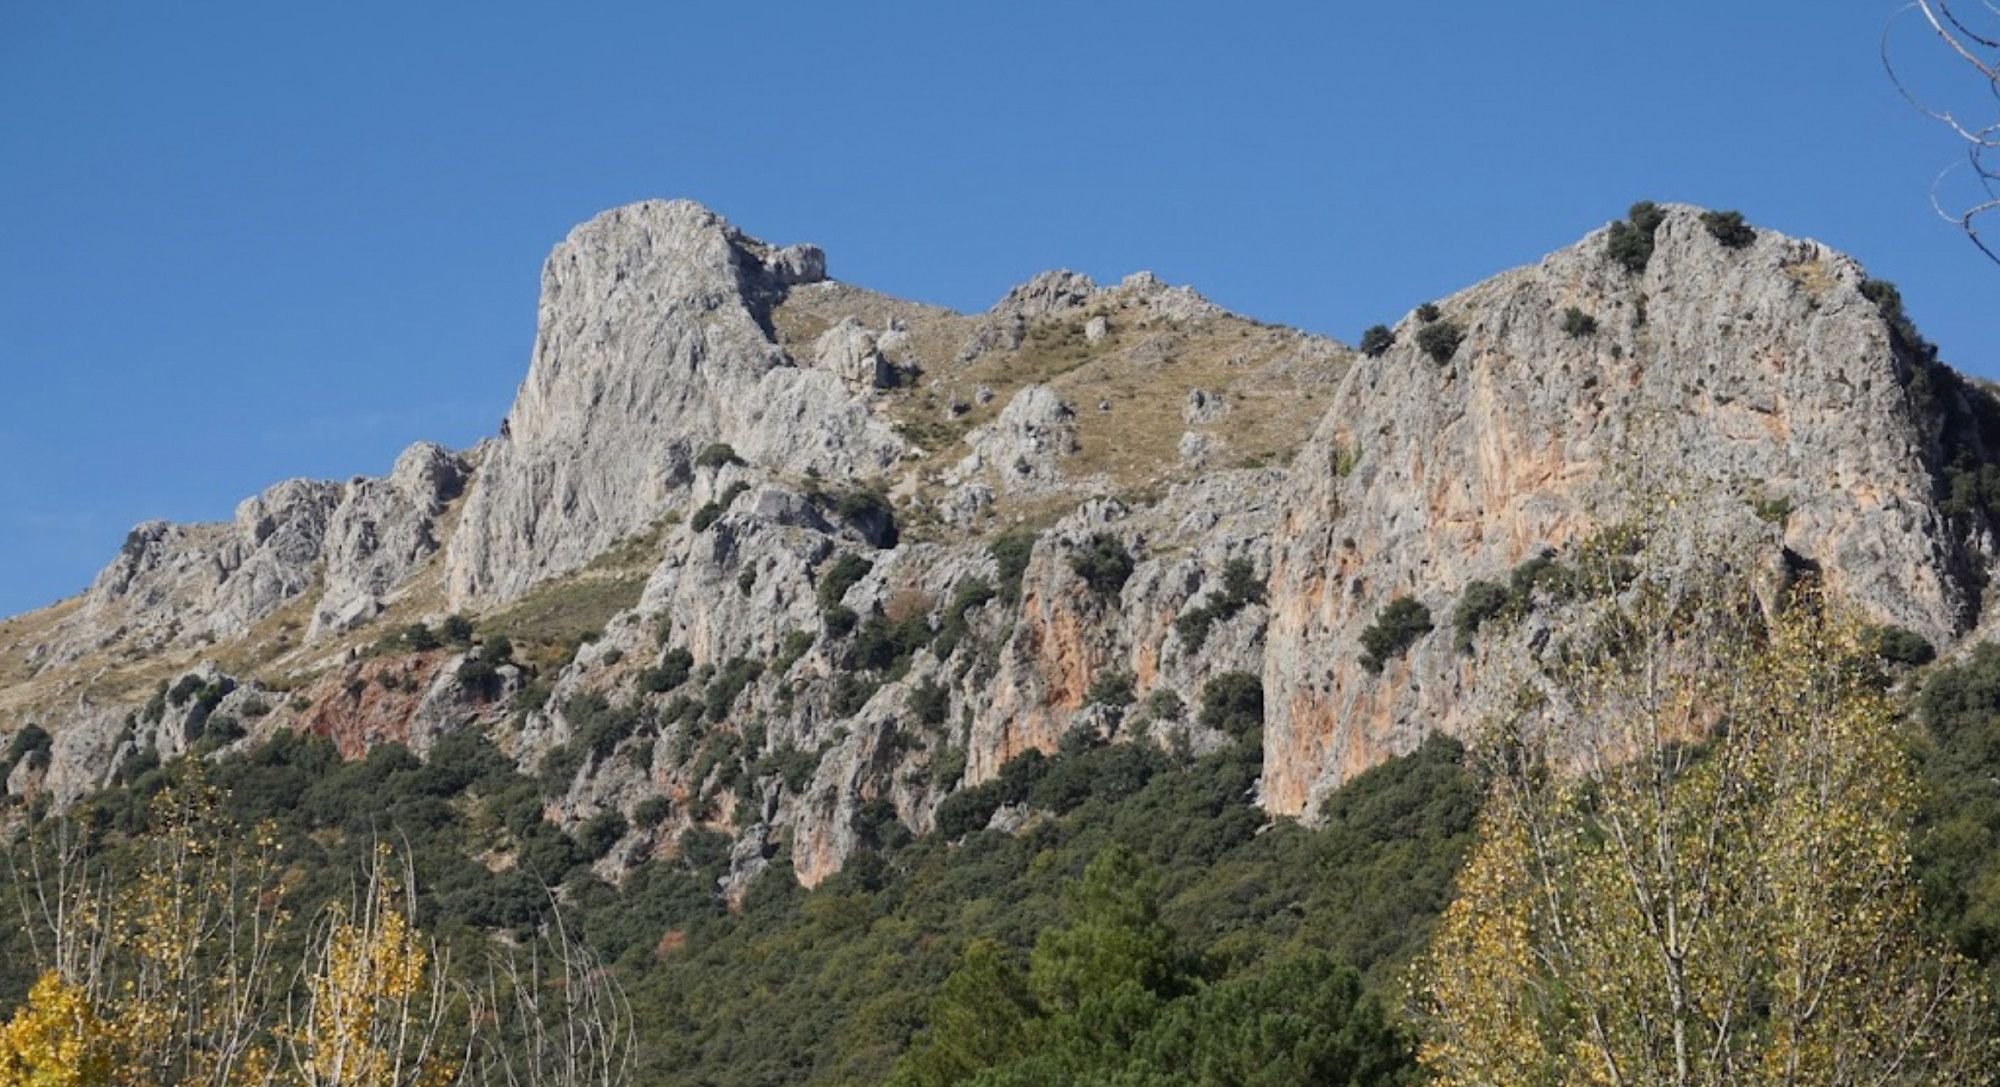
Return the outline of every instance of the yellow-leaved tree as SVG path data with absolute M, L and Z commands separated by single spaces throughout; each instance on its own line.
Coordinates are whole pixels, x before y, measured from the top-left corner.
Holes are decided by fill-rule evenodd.
M 37 998 L 73 1004 L 91 1026 L 90 1060 L 107 1062 L 109 1081 L 125 1087 L 196 1084 L 206 1087 L 252 1087 L 268 1083 L 275 1064 L 269 1033 L 287 978 L 273 956 L 287 918 L 282 907 L 281 851 L 269 827 L 241 834 L 223 818 L 219 791 L 185 777 L 152 798 L 149 833 L 138 841 L 133 871 L 117 882 L 93 857 L 90 834 L 67 820 L 50 820 L 26 854 L 28 870 L 14 875 L 30 940 L 46 972 L 19 1017 L 37 1013 Z
M 27 1001 L 4 1023 L 0 1023 L 0 1087 L 111 1087 L 120 1082 L 115 1079 L 112 1040 L 79 986 L 65 982 L 56 971 L 46 972 L 32 985 Z
M 311 911 L 310 923 L 295 922 L 288 906 L 290 860 L 275 827 L 238 825 L 228 816 L 226 798 L 189 759 L 151 802 L 143 827 L 118 845 L 65 815 L 44 820 L 19 848 L 4 853 L 39 978 L 24 1004 L 0 1021 L 0 1087 L 439 1087 L 467 1081 L 538 1087 L 621 1087 L 633 1078 L 635 1033 L 631 1009 L 613 975 L 571 932 L 552 891 L 546 932 L 485 939 L 473 970 L 456 970 L 440 944 L 416 926 L 416 883 L 411 859 L 381 845 L 361 867 L 351 896 Z
M 1720 560 L 1677 577 L 1692 593 L 1643 579 L 1600 609 L 1592 636 L 1575 641 L 1523 689 L 1516 711 L 1482 745 L 1493 776 L 1477 845 L 1418 977 L 1416 1001 L 1427 1035 L 1420 1059 L 1440 1084 L 1485 1087 L 1600 1085 L 1894 1085 L 1995 1083 L 1991 1025 L 1967 966 L 1921 938 L 1907 852 L 1916 797 L 1898 709 L 1887 695 L 1862 626 L 1809 589 L 1760 593 Z
M 302 1087 L 440 1087 L 460 1081 L 470 1050 L 463 990 L 451 982 L 441 947 L 414 927 L 415 895 L 413 875 L 386 846 L 378 849 L 351 903 L 331 903 L 315 924 L 285 1031 L 291 1073 Z

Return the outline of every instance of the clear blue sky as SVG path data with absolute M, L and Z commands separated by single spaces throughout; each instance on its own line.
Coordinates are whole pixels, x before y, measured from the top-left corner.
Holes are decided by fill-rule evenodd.
M 2000 274 L 1933 217 L 1925 194 L 1954 147 L 1896 97 L 1877 64 L 1878 32 L 1898 0 L 1700 0 L 1671 4 L 1446 1 L 1432 4 L 573 4 L 164 4 L 0 6 L 0 499 L 0 614 L 80 590 L 139 519 L 221 519 L 239 499 L 282 477 L 377 474 L 419 437 L 467 446 L 497 426 L 529 361 L 540 260 L 573 224 L 617 203 L 653 196 L 695 197 L 767 240 L 824 244 L 835 276 L 904 296 L 978 309 L 1036 270 L 1065 265 L 1104 278 L 1147 267 L 1245 313 L 1354 340 L 1360 328 L 1574 240 L 1643 196 L 1743 209 L 1754 222 L 1831 241 L 1902 285 L 1919 322 L 1961 369 L 2000 376 Z

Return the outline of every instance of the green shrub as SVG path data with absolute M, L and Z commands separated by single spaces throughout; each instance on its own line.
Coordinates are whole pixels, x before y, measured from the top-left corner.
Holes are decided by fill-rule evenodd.
M 742 657 L 736 657 L 729 660 L 710 683 L 704 695 L 704 712 L 709 721 L 720 721 L 725 717 L 741 693 L 762 674 L 763 667 L 761 663 Z
M 26 761 L 32 771 L 46 768 L 51 757 L 53 738 L 43 727 L 35 723 L 29 723 L 16 732 L 9 742 L 4 754 L 0 754 L 0 780 L 4 780 L 17 766 Z
M 1154 720 L 1167 721 L 1175 721 L 1180 720 L 1185 711 L 1185 705 L 1176 691 L 1167 687 L 1158 687 L 1148 695 L 1145 704 L 1146 713 Z
M 1394 345 L 1395 339 L 1393 331 L 1386 325 L 1378 324 L 1368 328 L 1362 335 L 1359 346 L 1363 354 L 1371 358 L 1379 358 Z
M 496 665 L 475 655 L 468 655 L 459 665 L 454 674 L 455 681 L 461 689 L 483 700 L 493 699 L 500 693 L 501 679 Z
M 575 837 L 579 861 L 587 863 L 605 856 L 628 831 L 625 817 L 616 810 L 608 810 L 586 821 L 578 830 Z
M 710 501 L 699 508 L 690 521 L 691 527 L 698 532 L 704 532 L 715 523 L 740 495 L 749 490 L 749 484 L 741 480 L 730 485 L 718 499 Z
M 827 493 L 814 484 L 808 491 L 807 498 L 829 509 L 868 540 L 872 545 L 881 548 L 894 548 L 899 538 L 893 507 L 885 493 L 876 486 L 854 485 L 835 493 Z
M 1416 340 L 1418 347 L 1434 361 L 1440 363 L 1448 362 L 1457 351 L 1464 338 L 1464 333 L 1456 323 L 1447 319 L 1424 325 L 1417 333 Z
M 148 723 L 157 723 L 164 717 L 169 687 L 166 681 L 162 680 L 157 685 L 153 694 L 140 712 L 140 719 Z
M 552 796 L 560 796 L 566 791 L 584 765 L 587 754 L 580 746 L 572 743 L 555 745 L 544 754 L 537 767 L 537 773 L 546 794 Z
M 1643 272 L 1650 260 L 1654 247 L 1655 235 L 1665 216 L 1664 211 L 1650 201 L 1640 201 L 1629 207 L 1627 220 L 1611 223 L 1607 240 L 1607 256 L 1630 273 Z
M 434 650 L 441 647 L 444 643 L 435 632 L 419 623 L 412 623 L 401 629 L 394 637 L 396 641 L 402 648 L 419 652 Z
M 1512 598 L 1525 602 L 1530 601 L 1534 592 L 1539 588 L 1555 586 L 1567 576 L 1555 559 L 1553 552 L 1543 552 L 1519 564 L 1510 572 L 1509 591 Z
M 1924 927 L 1949 939 L 1959 952 L 1988 967 L 1989 992 L 1998 987 L 1989 969 L 2000 960 L 2000 843 L 2000 646 L 1988 641 L 1976 646 L 1968 656 L 1931 674 L 1916 701 L 1924 728 L 1924 743 L 1919 747 L 1922 807 L 1912 866 L 1924 901 Z
M 758 759 L 753 771 L 757 777 L 775 776 L 789 792 L 796 794 L 802 792 L 816 774 L 821 762 L 819 755 L 787 743 Z
M 1912 383 L 1933 381 L 1935 376 L 1930 373 L 1930 364 L 1935 363 L 1937 348 L 1922 336 L 1907 313 L 1899 290 L 1892 282 L 1876 279 L 1867 279 L 1861 283 L 1859 289 L 1863 296 L 1874 304 L 1900 347 L 1917 356 L 1919 364 Z
M 853 631 L 859 622 L 859 615 L 852 609 L 839 605 L 822 610 L 821 616 L 824 630 L 829 638 L 837 639 L 844 637 Z
M 1792 502 L 1787 498 L 1780 496 L 1769 498 L 1760 498 L 1754 504 L 1755 515 L 1761 520 L 1771 524 L 1783 526 L 1792 511 Z
M 892 623 L 880 613 L 871 616 L 862 624 L 851 651 L 851 662 L 858 668 L 898 675 L 905 669 L 915 652 L 929 644 L 935 633 L 924 614 L 914 614 L 899 622 Z
M 1874 651 L 1880 658 L 1891 663 L 1909 666 L 1922 666 L 1936 659 L 1935 649 L 1926 638 L 1907 628 L 1893 625 L 1873 628 L 1869 633 Z
M 946 607 L 933 648 L 934 655 L 941 661 L 949 658 L 966 635 L 969 625 L 968 615 L 972 610 L 985 604 L 996 596 L 996 591 L 984 579 L 974 578 L 958 586 Z
M 872 570 L 872 562 L 858 554 L 842 553 L 819 575 L 816 590 L 816 598 L 822 611 L 839 606 L 851 588 L 865 578 Z
M 1264 695 L 1260 676 L 1245 672 L 1229 672 L 1212 678 L 1203 687 L 1198 721 L 1203 727 L 1219 731 L 1241 740 L 1262 728 L 1264 713 Z
M 1131 705 L 1135 698 L 1136 677 L 1129 671 L 1108 670 L 1098 674 L 1094 679 L 1086 695 L 1086 702 L 1090 705 L 1101 705 L 1121 709 Z
M 634 807 L 632 815 L 632 824 L 641 829 L 650 830 L 665 822 L 671 813 L 672 807 L 670 799 L 663 796 L 650 796 Z
M 166 693 L 167 703 L 177 706 L 185 703 L 204 686 L 204 681 L 198 674 L 190 673 L 173 684 Z
M 1401 654 L 1420 637 L 1433 629 L 1430 611 L 1421 602 L 1409 597 L 1399 597 L 1388 604 L 1360 637 L 1365 653 L 1360 661 L 1370 673 L 1379 673 L 1388 660 Z
M 1515 599 L 1507 588 L 1493 582 L 1475 579 L 1467 584 L 1462 592 L 1453 617 L 1456 649 L 1463 654 L 1471 651 L 1476 633 L 1485 622 L 1502 614 Z
M 1595 318 L 1576 307 L 1572 306 L 1566 308 L 1563 316 L 1562 329 L 1571 338 L 1580 338 L 1594 335 L 1598 329 L 1598 324 Z
M 880 680 L 867 679 L 851 673 L 842 673 L 836 677 L 829 693 L 829 709 L 835 718 L 848 718 L 860 711 L 881 687 Z
M 640 671 L 637 679 L 642 690 L 651 693 L 661 693 L 678 688 L 688 680 L 693 668 L 693 655 L 684 648 L 675 647 L 666 650 L 658 664 Z
M 741 466 L 745 463 L 729 443 L 717 442 L 705 446 L 694 458 L 694 466 L 701 468 L 719 468 L 729 466 Z
M 636 703 L 613 708 L 602 695 L 587 694 L 570 697 L 562 706 L 563 716 L 575 730 L 569 744 L 584 754 L 600 760 L 610 755 L 619 744 L 640 730 L 647 720 L 644 712 Z
M 967 767 L 967 755 L 964 749 L 946 746 L 940 749 L 932 758 L 928 767 L 928 775 L 931 785 L 935 788 L 949 787 L 961 781 Z
M 920 723 L 934 727 L 943 725 L 949 717 L 950 690 L 930 678 L 914 686 L 910 693 L 910 710 Z
M 475 632 L 473 621 L 461 614 L 454 613 L 447 616 L 440 624 L 439 635 L 443 642 L 457 646 L 470 646 Z
M 1336 478 L 1344 478 L 1352 474 L 1361 459 L 1362 449 L 1358 442 L 1347 444 L 1336 444 L 1332 451 L 1329 468 Z
M 1711 236 L 1726 248 L 1735 249 L 1745 248 L 1754 242 L 1757 232 L 1746 223 L 1740 211 L 1706 211 L 1699 217 Z
M 1110 533 L 1097 533 L 1092 536 L 1081 549 L 1070 556 L 1071 569 L 1100 597 L 1116 598 L 1134 570 L 1134 561 L 1120 540 Z
M 1437 321 L 1441 316 L 1441 312 L 1438 306 L 1431 302 L 1426 302 L 1416 307 L 1415 314 L 1420 323 L 1428 324 Z
M 1229 619 L 1250 604 L 1263 602 L 1266 588 L 1248 559 L 1230 559 L 1224 566 L 1221 590 L 1206 603 L 1190 610 L 1176 619 L 1175 628 L 1186 651 L 1195 651 L 1201 648 L 1212 624 Z
M 774 675 L 784 675 L 808 652 L 816 640 L 813 634 L 807 631 L 793 630 L 786 633 L 781 643 L 778 654 L 772 661 L 771 670 Z
M 960 838 L 987 825 L 1001 805 L 1023 802 L 1047 772 L 1049 760 L 1038 751 L 1031 749 L 1002 765 L 998 775 L 982 784 L 954 792 L 939 804 L 934 816 L 936 833 L 947 840 Z
M 990 543 L 988 549 L 997 564 L 998 593 L 1001 600 L 1011 606 L 1019 603 L 1021 582 L 1037 539 L 1033 533 L 1017 532 L 1000 536 Z

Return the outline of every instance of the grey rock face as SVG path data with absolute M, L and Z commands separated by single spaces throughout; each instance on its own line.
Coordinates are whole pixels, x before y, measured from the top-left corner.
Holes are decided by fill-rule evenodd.
M 814 347 L 815 366 L 833 374 L 851 389 L 865 390 L 887 387 L 893 383 L 893 369 L 878 349 L 876 336 L 850 316 L 825 332 L 817 340 Z
M 325 540 L 325 587 L 314 609 L 309 636 L 347 629 L 378 614 L 383 600 L 426 558 L 439 549 L 435 521 L 448 502 L 460 495 L 471 470 L 465 459 L 432 443 L 417 443 L 401 454 L 387 480 L 355 480 L 333 515 Z
M 493 449 L 469 492 L 463 519 L 447 553 L 450 594 L 455 608 L 507 600 L 547 577 L 580 567 L 613 541 L 636 534 L 686 503 L 692 455 L 712 442 L 727 442 L 753 464 L 771 470 L 863 477 L 896 461 L 902 444 L 832 372 L 793 366 L 768 334 L 768 307 L 787 288 L 824 273 L 824 259 L 808 249 L 770 250 L 694 203 L 653 201 L 613 210 L 579 227 L 552 253 L 544 268 L 539 326 L 531 369 L 508 418 L 508 437 Z
M 42 651 L 50 663 L 72 659 L 117 639 L 152 652 L 201 639 L 231 638 L 317 583 L 319 555 L 334 511 L 346 494 L 341 484 L 291 479 L 239 504 L 232 523 L 183 526 L 155 520 L 134 528 L 117 557 L 95 578 L 82 607 Z
M 1051 486 L 1061 481 L 1060 461 L 1077 451 L 1077 440 L 1073 409 L 1046 385 L 1034 384 L 1021 388 L 993 422 L 976 430 L 965 439 L 972 450 L 956 467 L 964 478 L 987 472 L 1006 490 L 1024 490 Z
M 1227 415 L 1230 406 L 1225 396 L 1202 389 L 1189 389 L 1182 416 L 1184 422 L 1189 425 L 1205 425 L 1215 423 Z
M 1011 289 L 989 312 L 997 316 L 1014 316 L 1030 319 L 1050 316 L 1081 308 L 1097 294 L 1098 286 L 1088 277 L 1065 269 L 1040 273 L 1027 282 Z

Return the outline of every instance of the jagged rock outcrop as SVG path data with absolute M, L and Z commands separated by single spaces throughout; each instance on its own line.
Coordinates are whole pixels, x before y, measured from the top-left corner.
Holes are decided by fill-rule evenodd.
M 1191 426 L 1217 423 L 1228 414 L 1229 404 L 1226 398 L 1210 391 L 1201 389 L 1191 389 L 1188 393 L 1182 416 L 1183 422 Z
M 133 528 L 116 558 L 97 576 L 78 607 L 34 654 L 44 667 L 55 667 L 114 644 L 128 657 L 216 643 L 245 635 L 253 626 L 302 597 L 314 601 L 306 637 L 322 637 L 372 618 L 426 558 L 439 549 L 437 521 L 462 488 L 471 468 L 468 459 L 430 443 L 417 443 L 399 457 L 389 477 L 340 483 L 299 479 L 280 483 L 238 505 L 232 522 L 185 525 L 153 520 Z
M 239 504 L 231 523 L 184 525 L 151 520 L 133 529 L 119 553 L 87 590 L 83 604 L 60 634 L 43 647 L 43 659 L 57 664 L 114 641 L 123 641 L 144 653 L 199 639 L 211 641 L 233 637 L 317 583 L 322 545 L 335 511 L 345 494 L 341 484 L 291 479 Z
M 855 477 L 881 471 L 900 456 L 903 444 L 833 372 L 793 365 L 769 332 L 769 308 L 790 287 L 824 275 L 824 258 L 814 250 L 771 250 L 691 201 L 652 201 L 610 211 L 575 229 L 544 264 L 538 331 L 529 373 L 507 418 L 505 438 L 492 449 L 470 489 L 463 518 L 449 549 L 449 587 L 453 607 L 474 607 L 510 599 L 541 580 L 581 567 L 614 541 L 636 534 L 685 505 L 695 456 L 711 443 L 728 443 L 746 460 L 767 470 Z
M 1054 390 L 1040 383 L 1024 387 L 1011 399 L 994 422 L 976 430 L 965 439 L 971 450 L 956 468 L 961 478 L 988 475 L 1007 490 L 1045 489 L 1062 481 L 1061 461 L 1078 450 L 1075 412 Z
M 353 480 L 326 531 L 324 588 L 314 608 L 310 636 L 345 629 L 376 615 L 384 599 L 426 558 L 439 549 L 435 520 L 461 491 L 471 470 L 466 459 L 432 443 L 417 443 L 401 454 L 386 480 Z
M 1060 314 L 1083 307 L 1098 293 L 1098 287 L 1090 277 L 1063 269 L 1040 273 L 1027 282 L 1014 287 L 989 311 L 992 315 L 1033 319 Z
M 850 316 L 822 334 L 814 345 L 814 363 L 820 368 L 832 373 L 852 389 L 866 390 L 886 387 L 894 383 L 894 369 L 878 349 L 877 336 Z

